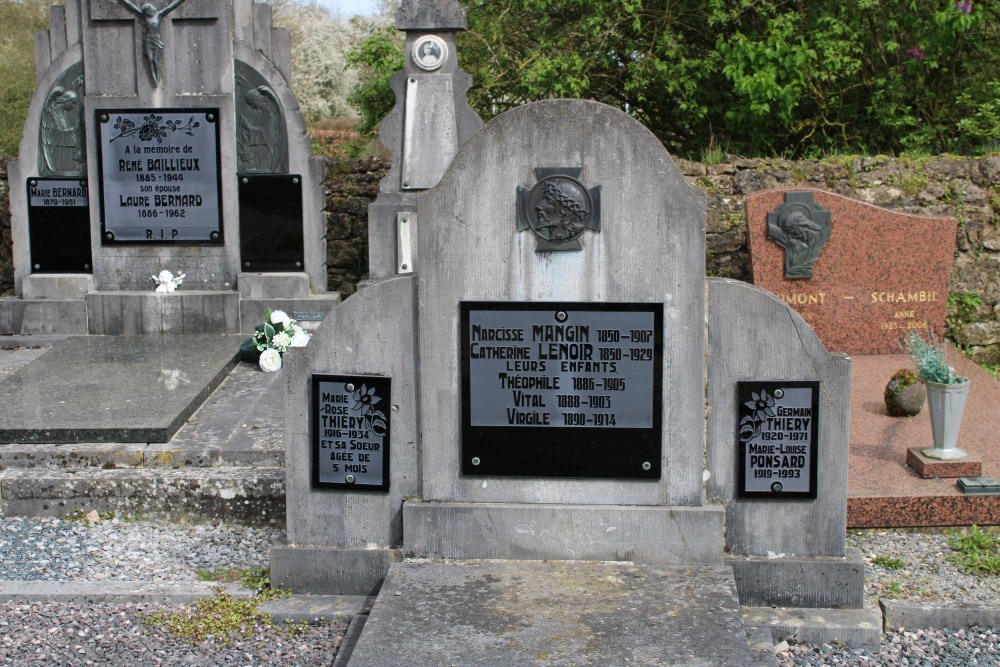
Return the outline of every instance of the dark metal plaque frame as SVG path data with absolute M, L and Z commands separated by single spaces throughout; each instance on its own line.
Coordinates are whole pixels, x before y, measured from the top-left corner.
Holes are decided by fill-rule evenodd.
M 737 496 L 742 499 L 813 500 L 817 497 L 818 463 L 819 451 L 819 424 L 820 414 L 819 403 L 820 381 L 739 381 L 738 386 L 738 403 L 736 413 L 737 479 Z M 772 491 L 747 491 L 748 453 L 752 438 L 744 442 L 741 438 L 741 430 L 745 417 L 752 416 L 756 410 L 745 405 L 754 400 L 754 392 L 761 398 L 761 391 L 767 392 L 768 396 L 774 398 L 776 390 L 784 391 L 791 388 L 803 388 L 811 390 L 811 417 L 808 442 L 795 441 L 795 444 L 806 444 L 809 454 L 809 461 L 805 472 L 808 476 L 808 489 L 803 491 L 784 491 L 780 472 L 768 480 L 772 481 Z M 772 411 L 777 415 L 777 411 L 773 409 L 778 406 L 779 397 L 772 407 Z M 773 468 L 772 473 L 787 469 L 782 467 Z M 776 488 L 774 484 L 782 485 Z
M 95 109 L 96 144 L 98 165 L 100 214 L 101 222 L 101 245 L 223 245 L 225 241 L 224 235 L 220 124 L 219 108 L 183 107 L 181 108 Z M 107 228 L 108 212 L 106 198 L 108 192 L 106 188 L 104 170 L 103 132 L 107 131 L 104 125 L 111 125 L 113 116 L 138 114 L 205 116 L 199 121 L 212 125 L 214 158 L 215 184 L 212 194 L 216 201 L 212 208 L 215 218 L 211 225 L 207 225 L 213 229 L 203 238 L 165 238 L 123 239 L 117 238 L 112 230 Z M 157 216 L 148 227 L 164 229 L 170 227 L 168 218 L 161 219 Z M 175 183 L 175 181 L 158 181 L 150 181 L 152 186 Z M 109 117 L 107 121 L 102 120 L 104 116 Z M 135 212 L 138 217 L 139 206 Z M 143 136 L 142 132 L 137 132 L 139 136 Z M 206 120 L 211 116 L 212 121 Z M 177 157 L 184 157 L 183 153 Z
M 313 374 L 311 392 L 311 426 L 312 430 L 311 445 L 311 485 L 313 489 L 329 489 L 359 491 L 388 491 L 390 486 L 391 418 L 391 378 L 382 376 Z M 323 452 L 343 451 L 348 453 L 352 438 L 348 434 L 350 429 L 342 427 L 340 436 L 331 435 L 327 438 L 321 425 L 321 383 L 338 383 L 353 384 L 357 388 L 364 386 L 372 391 L 381 399 L 377 405 L 384 406 L 384 435 L 381 435 L 381 447 L 378 453 L 381 457 L 382 473 L 379 483 L 363 482 L 331 481 L 322 479 L 320 458 Z M 340 448 L 336 446 L 338 442 L 344 442 L 344 447 Z M 343 471 L 345 478 L 350 471 Z
M 268 175 L 262 174 L 239 174 L 240 245 L 242 270 L 252 272 L 285 271 L 302 271 L 304 266 L 304 245 L 302 187 L 301 176 L 294 174 Z
M 89 201 L 89 191 L 84 197 L 84 203 L 80 206 L 79 197 L 33 196 L 33 192 L 39 184 L 64 183 L 69 189 L 87 188 L 87 181 L 78 177 L 32 177 L 26 181 L 28 207 L 29 241 L 32 273 L 92 273 L 92 255 Z
M 662 303 L 526 302 L 461 302 L 460 307 L 460 358 L 462 402 L 462 474 L 470 476 L 492 476 L 548 478 L 660 479 L 661 475 L 662 439 L 663 307 Z M 645 428 L 616 428 L 554 425 L 544 426 L 472 426 L 470 348 L 471 340 L 470 313 L 478 310 L 501 311 L 594 312 L 648 312 L 653 314 L 651 427 Z

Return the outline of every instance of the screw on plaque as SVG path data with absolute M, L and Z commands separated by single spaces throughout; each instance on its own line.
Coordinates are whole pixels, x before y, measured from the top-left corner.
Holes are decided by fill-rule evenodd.
M 650 462 L 647 461 L 642 463 L 642 469 L 645 471 L 649 471 L 652 467 Z
M 355 386 L 351 383 L 347 383 L 345 386 L 345 390 L 353 392 L 355 390 Z
M 776 493 L 781 492 L 783 488 L 783 485 L 779 482 L 774 482 L 771 486 L 771 490 Z
M 556 321 L 561 322 L 565 322 L 568 318 L 568 314 L 564 311 L 557 311 L 555 314 Z
M 37 181 L 33 179 L 32 178 L 29 182 L 29 185 L 32 187 L 36 187 L 37 185 Z
M 473 457 L 471 460 L 472 465 L 476 466 L 480 465 L 481 461 L 479 457 Z
M 356 483 L 356 477 L 352 474 L 348 474 L 345 478 L 346 483 L 351 484 L 352 484 Z
M 779 389 L 775 389 L 773 393 L 774 397 L 779 398 L 779 399 L 783 397 L 784 393 L 782 389 L 778 388 Z

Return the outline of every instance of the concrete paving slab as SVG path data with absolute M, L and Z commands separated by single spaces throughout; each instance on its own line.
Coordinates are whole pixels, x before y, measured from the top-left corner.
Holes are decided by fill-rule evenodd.
M 187 335 L 183 336 L 93 336 L 68 338 L 0 382 L 0 443 L 122 442 L 166 442 L 224 379 L 236 363 L 240 337 L 221 335 Z
M 349 663 L 351 667 L 416 667 L 457 665 L 462 667 L 644 665 L 699 667 L 741 667 L 755 664 L 740 615 L 731 569 L 719 566 L 682 566 L 658 568 L 621 563 L 558 563 L 491 561 L 458 562 L 409 562 L 392 565 Z
M 256 364 L 238 363 L 220 387 L 199 409 L 166 445 L 158 446 L 179 450 L 194 450 L 209 447 L 231 453 L 270 450 L 283 454 L 284 399 L 283 372 L 264 373 Z

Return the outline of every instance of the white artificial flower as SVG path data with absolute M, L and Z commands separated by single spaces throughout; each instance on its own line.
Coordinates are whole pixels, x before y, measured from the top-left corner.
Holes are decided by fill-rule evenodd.
M 281 355 L 276 349 L 267 349 L 260 354 L 259 365 L 262 371 L 269 372 L 280 370 L 282 363 Z
M 270 317 L 271 324 L 275 326 L 279 325 L 286 326 L 292 321 L 285 311 L 279 310 L 273 310 Z
M 290 343 L 290 347 L 305 347 L 308 343 L 310 339 L 310 335 L 300 330 L 300 331 L 294 334 L 292 338 Z
M 272 338 L 272 344 L 279 352 L 286 350 L 289 346 L 293 339 L 289 333 L 283 331 L 275 334 Z

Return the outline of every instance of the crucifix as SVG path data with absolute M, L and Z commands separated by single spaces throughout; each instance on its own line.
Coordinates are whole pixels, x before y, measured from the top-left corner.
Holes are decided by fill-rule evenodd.
M 124 5 L 143 20 L 143 54 L 149 65 L 150 71 L 155 87 L 159 87 L 159 65 L 164 44 L 160 35 L 160 25 L 163 17 L 181 4 L 185 0 L 174 0 L 161 10 L 157 10 L 151 3 L 146 3 L 139 7 L 129 0 L 119 0 Z

